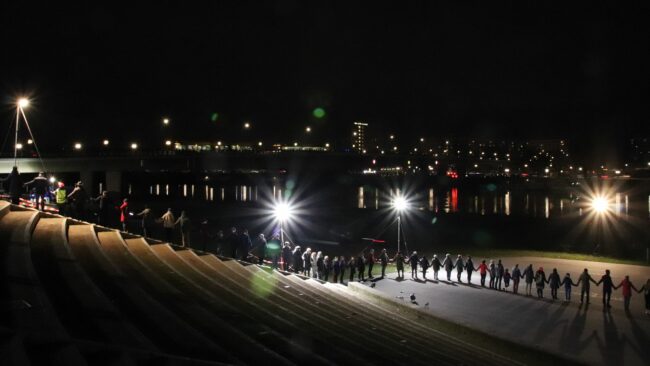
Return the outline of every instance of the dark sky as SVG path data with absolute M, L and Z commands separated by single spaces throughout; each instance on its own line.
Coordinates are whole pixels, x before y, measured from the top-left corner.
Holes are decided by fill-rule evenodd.
M 301 137 L 306 124 L 314 128 L 313 142 L 347 138 L 351 121 L 366 120 L 374 131 L 387 131 L 414 138 L 418 136 L 487 136 L 510 138 L 541 138 L 568 137 L 579 151 L 590 151 L 595 146 L 618 146 L 627 136 L 648 135 L 649 109 L 650 28 L 648 2 L 483 2 L 479 5 L 467 5 L 455 0 L 442 4 L 426 1 L 370 2 L 285 0 L 257 2 L 236 1 L 186 2 L 161 2 L 144 5 L 89 2 L 74 6 L 59 2 L 42 5 L 26 1 L 0 5 L 0 39 L 4 48 L 0 63 L 0 93 L 6 101 L 2 127 L 11 119 L 13 95 L 30 92 L 36 105 L 28 113 L 41 144 L 79 140 L 98 141 L 103 137 L 157 143 L 162 137 L 210 139 L 265 139 L 292 141 Z M 310 111 L 320 105 L 328 111 L 326 119 L 314 121 Z M 161 131 L 161 116 L 169 115 L 173 122 L 169 131 Z M 249 119 L 255 128 L 242 135 L 241 124 Z M 220 114 L 216 123 L 209 120 L 213 111 Z

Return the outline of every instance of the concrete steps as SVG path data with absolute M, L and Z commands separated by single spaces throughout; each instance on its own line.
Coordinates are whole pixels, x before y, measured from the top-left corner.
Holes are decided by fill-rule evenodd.
M 414 365 L 435 364 L 446 365 L 473 364 L 478 359 L 485 365 L 514 363 L 509 360 L 451 338 L 431 328 L 431 324 L 406 316 L 393 308 L 383 307 L 363 292 L 352 291 L 346 286 L 324 283 L 166 244 L 149 242 L 144 238 L 58 216 L 19 208 L 0 201 L 0 293 L 3 312 L 0 318 L 0 364 L 125 365 L 218 365 L 226 364 L 319 365 L 341 364 L 370 365 L 379 364 Z

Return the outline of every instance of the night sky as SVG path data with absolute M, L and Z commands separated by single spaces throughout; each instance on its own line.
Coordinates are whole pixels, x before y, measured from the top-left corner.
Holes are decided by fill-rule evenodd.
M 59 2 L 42 5 L 31 2 L 2 3 L 0 11 L 0 39 L 4 48 L 0 64 L 0 94 L 5 100 L 1 124 L 7 128 L 13 113 L 12 98 L 25 92 L 31 95 L 35 103 L 28 116 L 43 147 L 80 140 L 98 144 L 103 137 L 156 145 L 161 138 L 245 141 L 259 139 L 286 142 L 304 138 L 304 126 L 312 126 L 314 133 L 307 142 L 348 141 L 351 121 L 367 121 L 375 133 L 395 133 L 405 140 L 425 136 L 445 136 L 511 138 L 569 138 L 577 152 L 610 154 L 629 137 L 648 136 L 650 46 L 649 3 L 612 2 L 487 2 L 470 6 L 453 0 L 442 5 L 427 1 L 395 2 L 339 2 L 285 0 L 260 2 L 214 1 L 212 5 L 184 2 L 162 2 L 145 5 L 86 4 L 74 6 Z M 324 107 L 328 116 L 316 121 L 310 112 L 316 107 Z M 161 117 L 170 116 L 173 124 L 166 130 L 161 130 Z M 249 119 L 254 129 L 243 133 L 241 125 Z M 220 114 L 216 122 L 210 119 L 214 112 Z

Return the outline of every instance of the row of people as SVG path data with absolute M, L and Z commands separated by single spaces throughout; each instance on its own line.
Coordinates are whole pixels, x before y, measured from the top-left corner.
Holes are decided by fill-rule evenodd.
M 412 279 L 419 280 L 419 271 L 425 281 L 429 268 L 433 270 L 434 280 L 438 280 L 439 270 L 445 269 L 447 281 L 451 281 L 452 272 L 456 271 L 456 281 L 462 282 L 462 273 L 466 273 L 467 282 L 472 284 L 472 273 L 479 272 L 481 286 L 488 287 L 497 290 L 508 291 L 512 283 L 512 293 L 518 294 L 520 282 L 524 283 L 525 296 L 532 296 L 534 287 L 538 298 L 543 298 L 546 285 L 551 289 L 551 300 L 558 300 L 558 289 L 564 288 L 564 301 L 571 301 L 572 287 L 580 287 L 580 303 L 589 303 L 590 288 L 592 283 L 603 288 L 603 307 L 610 308 L 611 291 L 621 289 L 624 302 L 624 309 L 628 311 L 633 291 L 644 294 L 646 305 L 646 314 L 650 314 L 650 280 L 638 290 L 627 275 L 617 286 L 615 285 L 608 269 L 597 282 L 591 275 L 586 267 L 574 283 L 570 273 L 561 276 L 555 267 L 548 276 L 541 266 L 535 271 L 532 263 L 522 270 L 517 263 L 511 270 L 505 267 L 501 260 L 493 261 L 482 260 L 479 265 L 475 267 L 471 256 L 458 255 L 454 261 L 449 253 L 441 261 L 435 253 L 430 260 L 425 256 L 419 256 L 416 250 L 408 258 L 398 251 L 393 258 L 389 257 L 385 249 L 381 250 L 380 255 L 376 258 L 374 249 L 348 258 L 341 256 L 330 257 L 322 252 L 308 248 L 303 252 L 300 246 L 293 247 L 287 242 L 283 244 L 281 261 L 274 267 L 326 281 L 343 282 L 347 272 L 349 281 L 353 281 L 356 275 L 359 281 L 364 281 L 368 278 L 373 279 L 373 267 L 376 262 L 381 266 L 381 278 L 385 277 L 386 268 L 391 261 L 395 264 L 398 279 L 403 279 L 405 266 L 410 265 Z
M 449 254 L 445 255 L 444 261 L 440 261 L 435 253 L 430 261 L 425 256 L 419 257 L 415 250 L 409 258 L 405 260 L 401 253 L 397 253 L 394 259 L 399 279 L 404 277 L 404 263 L 407 261 L 411 267 L 411 278 L 418 280 L 418 265 L 425 281 L 428 269 L 433 268 L 434 279 L 438 281 L 438 271 L 443 268 L 447 274 L 447 280 L 451 282 L 451 272 L 456 269 L 457 282 L 462 282 L 461 275 L 465 270 L 468 283 L 472 283 L 472 272 L 479 272 L 481 286 L 485 287 L 486 276 L 490 274 L 488 286 L 496 290 L 508 290 L 511 281 L 513 285 L 513 293 L 518 294 L 520 281 L 523 280 L 525 284 L 525 294 L 531 297 L 534 284 L 538 298 L 543 298 L 545 285 L 549 285 L 552 300 L 558 300 L 558 289 L 565 288 L 565 301 L 570 301 L 572 287 L 580 287 L 580 302 L 589 304 L 590 284 L 602 285 L 603 293 L 603 307 L 611 308 L 610 302 L 612 291 L 621 288 L 624 301 L 624 309 L 628 311 L 633 289 L 638 293 L 644 292 L 646 304 L 646 314 L 650 314 L 650 280 L 638 290 L 631 281 L 628 275 L 616 286 L 611 276 L 610 270 L 606 270 L 599 281 L 593 280 L 586 267 L 575 283 L 568 272 L 562 279 L 555 267 L 547 278 L 544 268 L 540 267 L 535 271 L 531 263 L 522 271 L 517 263 L 511 271 L 503 265 L 500 259 L 496 263 L 492 260 L 486 265 L 486 260 L 482 260 L 478 267 L 474 267 L 471 255 L 465 259 L 459 254 L 454 262 Z
M 374 279 L 373 270 L 375 264 L 379 264 L 381 271 L 381 278 L 385 277 L 386 269 L 390 260 L 386 250 L 381 250 L 379 256 L 375 256 L 375 252 L 373 248 L 365 256 L 363 252 L 356 256 L 352 256 L 348 258 L 344 256 L 335 256 L 331 257 L 325 254 L 321 251 L 314 251 L 310 248 L 306 248 L 303 253 L 301 246 L 297 245 L 292 250 L 289 242 L 285 242 L 282 249 L 282 269 L 311 277 L 328 281 L 331 275 L 335 282 L 343 282 L 346 272 L 349 273 L 349 281 L 353 281 L 356 275 L 359 281 L 364 281 L 367 279 Z

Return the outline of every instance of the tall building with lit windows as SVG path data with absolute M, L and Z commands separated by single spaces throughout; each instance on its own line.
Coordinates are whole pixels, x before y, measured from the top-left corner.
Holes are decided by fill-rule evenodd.
M 360 154 L 366 154 L 366 129 L 369 125 L 367 123 L 357 122 L 353 122 L 352 142 L 352 146 L 353 150 L 354 150 Z

